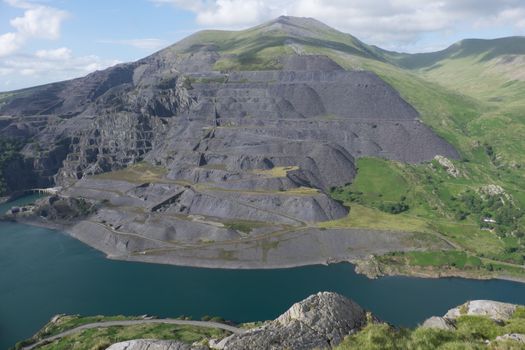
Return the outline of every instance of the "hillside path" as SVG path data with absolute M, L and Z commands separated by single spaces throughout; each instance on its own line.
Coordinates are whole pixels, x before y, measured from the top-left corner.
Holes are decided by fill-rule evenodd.
M 77 327 L 43 339 L 35 343 L 22 348 L 22 350 L 30 350 L 42 345 L 62 338 L 84 330 L 107 327 L 120 326 L 126 326 L 148 324 L 165 324 L 184 325 L 211 328 L 216 328 L 239 334 L 246 332 L 246 330 L 236 327 L 216 322 L 208 321 L 178 320 L 179 319 L 145 319 L 141 320 L 132 320 L 114 321 L 98 322 L 86 324 Z

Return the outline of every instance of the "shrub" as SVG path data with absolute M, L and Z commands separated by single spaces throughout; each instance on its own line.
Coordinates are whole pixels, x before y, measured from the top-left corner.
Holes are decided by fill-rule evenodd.
M 398 214 L 406 211 L 409 209 L 409 205 L 404 202 L 400 201 L 401 202 L 391 203 L 381 203 L 378 208 L 382 211 L 392 214 Z

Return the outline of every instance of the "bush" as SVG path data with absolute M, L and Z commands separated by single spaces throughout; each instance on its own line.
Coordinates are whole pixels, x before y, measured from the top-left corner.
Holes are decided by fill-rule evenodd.
M 400 201 L 401 202 L 391 203 L 381 203 L 378 208 L 382 211 L 392 214 L 398 214 L 406 211 L 409 209 L 409 205 L 404 202 Z

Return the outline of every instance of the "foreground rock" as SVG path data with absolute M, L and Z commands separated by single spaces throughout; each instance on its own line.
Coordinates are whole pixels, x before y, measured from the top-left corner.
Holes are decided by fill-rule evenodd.
M 456 319 L 461 316 L 485 316 L 496 321 L 505 321 L 511 318 L 516 310 L 517 306 L 513 304 L 487 300 L 476 300 L 474 301 L 470 301 L 458 307 L 452 309 L 448 311 L 445 317 L 449 319 Z
M 453 330 L 455 329 L 454 322 L 447 318 L 443 317 L 433 316 L 424 321 L 422 325 L 423 328 L 428 328 L 446 330 Z
M 199 345 L 192 345 L 176 341 L 172 341 L 152 340 L 142 339 L 144 340 L 134 340 L 117 343 L 112 345 L 106 350 L 205 350 L 209 348 Z
M 500 336 L 499 335 L 496 339 L 496 341 L 511 341 L 519 343 L 520 344 L 524 344 L 521 346 L 525 346 L 525 334 L 524 334 L 510 333 L 512 334 L 507 334 Z
M 262 327 L 254 329 L 242 335 L 233 335 L 225 339 L 215 348 L 236 350 L 249 349 L 321 349 L 330 348 L 340 343 L 346 335 L 355 333 L 367 323 L 367 313 L 356 303 L 340 295 L 333 293 L 324 292 L 313 295 L 302 301 L 295 304 L 287 311 L 278 318 Z
M 429 328 L 447 330 L 451 330 L 455 329 L 455 324 L 457 319 L 463 316 L 480 316 L 487 317 L 494 321 L 499 322 L 507 321 L 513 317 L 518 305 L 488 300 L 473 300 L 465 303 L 457 307 L 451 309 L 442 317 L 432 317 L 426 320 L 422 325 L 423 328 Z

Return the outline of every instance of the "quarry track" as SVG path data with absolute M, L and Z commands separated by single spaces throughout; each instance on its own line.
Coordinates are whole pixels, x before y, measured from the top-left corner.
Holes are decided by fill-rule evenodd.
M 246 330 L 236 327 L 216 322 L 206 321 L 179 320 L 177 319 L 145 319 L 143 320 L 133 320 L 115 321 L 97 322 L 83 325 L 60 333 L 50 337 L 45 338 L 33 344 L 22 348 L 22 350 L 30 350 L 40 346 L 79 332 L 90 329 L 123 326 L 127 326 L 151 324 L 167 324 L 188 326 L 212 328 L 220 329 L 237 334 L 242 334 L 246 332 Z

